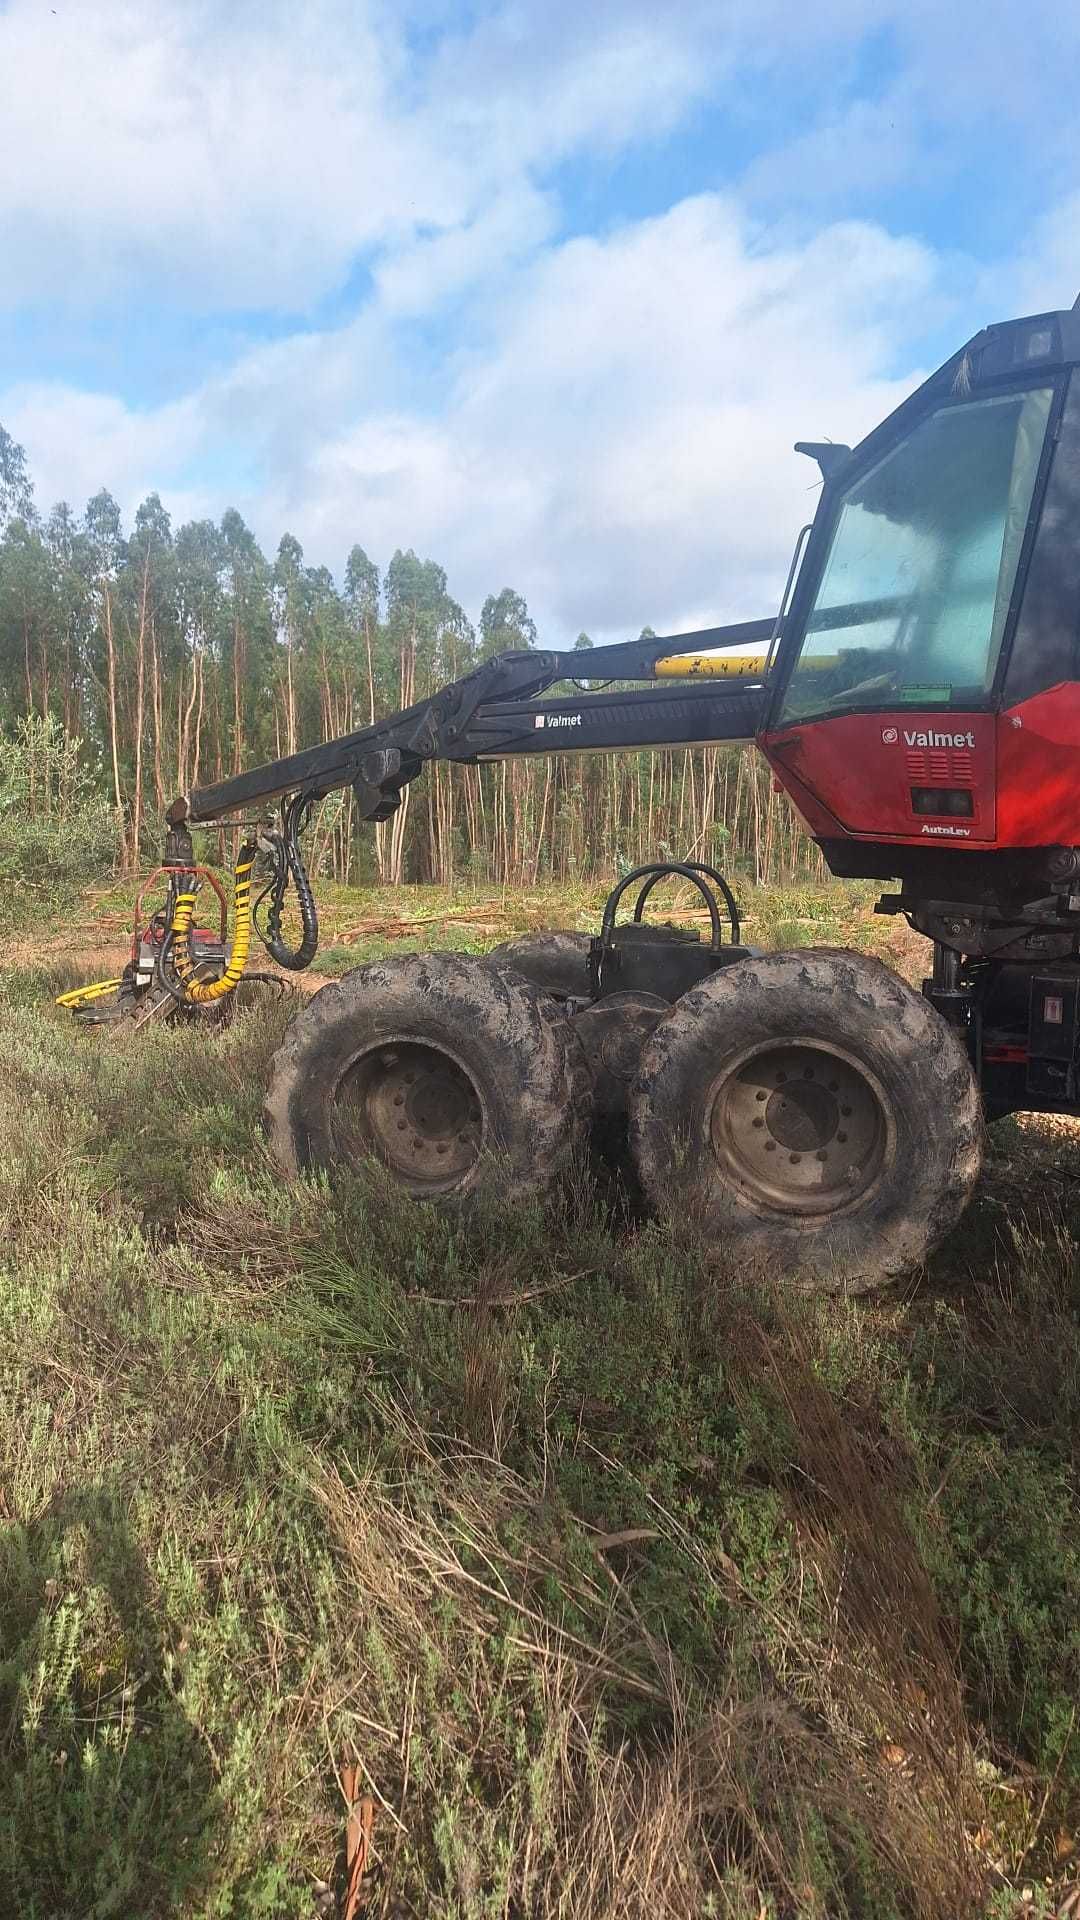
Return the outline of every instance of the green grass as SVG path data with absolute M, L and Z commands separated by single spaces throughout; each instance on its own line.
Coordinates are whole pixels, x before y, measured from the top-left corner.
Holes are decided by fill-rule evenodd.
M 522 930 L 555 926 L 590 932 L 598 929 L 607 889 L 601 882 L 558 888 L 546 883 L 528 891 L 487 886 L 453 889 L 436 886 L 351 889 L 323 881 L 317 887 L 321 934 L 317 966 L 321 975 L 336 976 L 366 960 L 443 945 L 462 951 L 482 951 Z M 879 890 L 873 883 L 822 882 L 783 887 L 737 887 L 744 910 L 746 941 L 766 947 L 847 943 L 882 954 L 896 947 L 896 922 L 875 918 L 869 909 Z M 130 933 L 132 888 L 130 882 L 117 879 L 55 909 L 49 935 L 67 954 L 81 937 L 87 952 L 126 941 Z M 683 882 L 664 883 L 649 899 L 648 917 L 707 928 L 707 918 L 696 890 Z M 632 894 L 623 914 L 627 918 L 634 902 Z
M 1075 1525 L 1080 1407 L 1080 1207 L 1063 1138 L 1001 1127 L 983 1195 L 930 1274 L 906 1295 L 872 1305 L 786 1301 L 652 1227 L 616 1234 L 588 1191 L 564 1192 L 547 1210 L 453 1221 L 399 1203 L 375 1173 L 337 1189 L 278 1183 L 258 1131 L 262 1084 L 284 1015 L 246 1014 L 221 1032 L 150 1028 L 133 1040 L 78 1031 L 48 1003 L 72 965 L 53 961 L 0 975 L 0 1913 L 14 1917 L 316 1915 L 340 1892 L 344 1764 L 358 1762 L 376 1807 L 368 1912 L 448 1920 L 846 1916 L 853 1920 L 1051 1911 L 1065 1890 L 1080 1787 L 1080 1554 Z M 891 927 L 833 891 L 755 899 L 751 938 L 884 941 Z M 582 926 L 593 902 L 536 898 L 505 917 Z M 331 900 L 332 931 L 379 916 L 354 897 Z M 447 897 L 408 901 L 446 945 Z

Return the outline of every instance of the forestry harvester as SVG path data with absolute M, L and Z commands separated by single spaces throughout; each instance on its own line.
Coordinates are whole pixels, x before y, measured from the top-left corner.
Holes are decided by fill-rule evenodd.
M 521 937 L 482 957 L 443 953 L 375 961 L 322 988 L 293 1019 L 272 1067 L 266 1118 L 274 1156 L 288 1174 L 378 1157 L 409 1193 L 445 1204 L 490 1187 L 507 1203 L 546 1186 L 592 1141 L 627 1160 L 646 1206 L 698 1222 L 724 1252 L 831 1284 L 870 1288 L 919 1264 L 962 1213 L 979 1171 L 984 1123 L 1019 1109 L 1080 1113 L 1080 310 L 991 325 L 972 339 L 856 447 L 800 442 L 824 480 L 813 524 L 801 534 L 779 615 L 757 622 L 576 652 L 507 652 L 395 717 L 176 799 L 169 810 L 162 906 L 143 930 L 110 1010 L 214 1009 L 234 990 L 248 960 L 254 885 L 266 906 L 261 935 L 278 964 L 303 969 L 317 952 L 317 918 L 299 834 L 319 798 L 351 786 L 362 819 L 384 821 L 428 761 L 490 762 L 521 755 L 755 742 L 835 874 L 892 883 L 877 903 L 932 941 L 933 966 L 920 994 L 872 958 L 828 948 L 762 953 L 742 943 L 737 905 L 721 875 L 697 863 L 658 863 L 625 877 L 610 897 L 596 938 L 561 931 Z M 195 863 L 191 831 L 241 819 L 247 833 L 236 864 L 233 930 L 194 930 L 196 902 L 213 877 Z M 708 939 L 645 919 L 649 892 L 672 873 L 698 889 L 709 910 Z M 295 951 L 284 942 L 281 910 L 291 885 L 304 930 Z

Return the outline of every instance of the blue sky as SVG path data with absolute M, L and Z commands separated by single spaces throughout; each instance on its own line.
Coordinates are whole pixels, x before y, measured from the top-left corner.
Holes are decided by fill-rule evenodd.
M 312 4 L 0 0 L 0 419 L 29 449 L 42 507 L 110 485 L 127 513 L 154 487 L 178 520 L 239 506 L 270 549 L 286 527 L 337 573 L 356 539 L 383 565 L 399 543 L 440 559 L 468 611 L 505 583 L 525 592 L 545 638 L 666 628 L 772 610 L 795 529 L 813 507 L 812 474 L 789 451 L 795 437 L 857 438 L 929 367 L 987 319 L 1071 302 L 1080 288 L 1080 11 L 1057 0 L 932 0 L 668 0 L 472 0 L 310 0 Z

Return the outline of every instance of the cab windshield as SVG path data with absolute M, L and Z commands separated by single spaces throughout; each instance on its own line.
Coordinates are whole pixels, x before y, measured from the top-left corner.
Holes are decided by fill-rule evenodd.
M 820 584 L 781 710 L 784 722 L 853 709 L 889 708 L 904 704 L 962 706 L 982 703 L 993 683 L 1047 426 L 1053 389 L 1047 387 L 945 407 L 922 422 L 905 441 L 851 485 L 842 500 Z

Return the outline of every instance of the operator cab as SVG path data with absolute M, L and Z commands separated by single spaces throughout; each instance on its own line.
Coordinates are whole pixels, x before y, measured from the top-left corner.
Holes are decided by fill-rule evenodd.
M 971 709 L 990 700 L 1047 429 L 1053 388 L 1042 387 L 937 408 L 891 451 L 840 489 L 825 562 L 783 699 L 780 718 L 788 722 L 840 712 L 906 706 Z
M 1072 310 L 991 327 L 972 339 L 855 449 L 806 447 L 821 465 L 824 488 L 772 673 L 761 744 L 835 870 L 848 875 L 905 873 L 902 848 L 971 854 L 1080 846 L 1080 665 L 1080 312 Z

